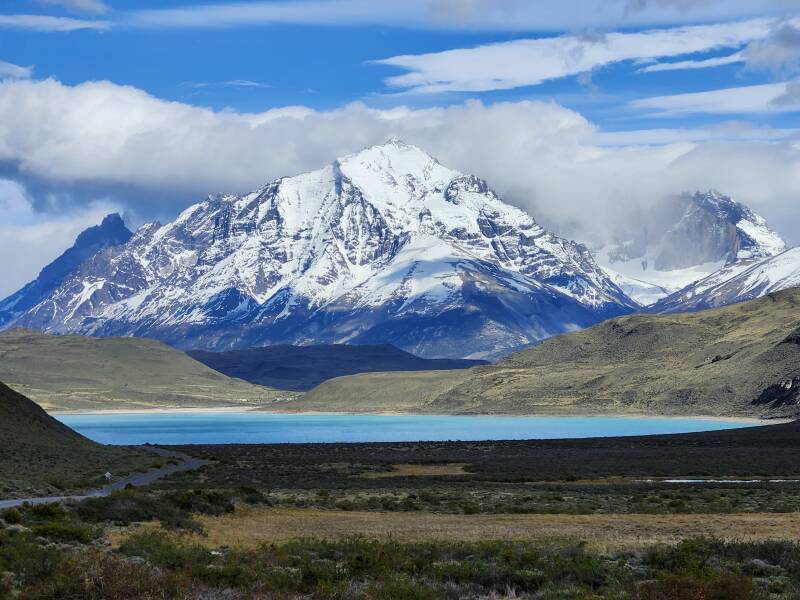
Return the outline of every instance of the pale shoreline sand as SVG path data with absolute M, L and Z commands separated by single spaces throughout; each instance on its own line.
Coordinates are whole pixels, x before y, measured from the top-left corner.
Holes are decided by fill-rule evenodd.
M 270 410 L 255 406 L 224 406 L 224 407 L 128 409 L 129 408 L 64 411 L 48 411 L 51 415 L 58 416 L 139 414 L 169 414 L 258 412 L 265 414 L 285 415 L 330 416 L 336 415 L 349 416 L 367 416 L 397 417 L 418 416 L 443 417 L 453 416 L 474 417 L 533 418 L 626 418 L 630 419 L 697 420 L 762 425 L 788 423 L 794 419 L 761 419 L 753 417 L 714 416 L 706 415 L 661 415 L 628 413 L 588 414 L 564 414 L 542 413 L 520 414 L 443 414 L 388 411 L 376 412 L 328 411 L 292 411 Z
M 108 415 L 131 414 L 149 414 L 214 413 L 243 412 L 252 412 L 256 410 L 256 407 L 238 406 L 223 406 L 221 407 L 174 408 L 130 408 L 108 409 L 66 410 L 58 410 L 46 411 L 51 415 L 56 416 L 79 415 Z

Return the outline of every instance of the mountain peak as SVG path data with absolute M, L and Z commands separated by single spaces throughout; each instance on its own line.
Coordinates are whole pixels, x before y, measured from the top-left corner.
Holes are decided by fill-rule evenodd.
M 34 306 L 61 285 L 66 278 L 86 260 L 106 248 L 127 243 L 133 235 L 118 213 L 111 213 L 104 218 L 100 224 L 87 228 L 78 235 L 74 244 L 55 260 L 43 268 L 36 279 L 7 298 L 0 301 L 0 327 L 14 320 L 18 315 Z
M 341 164 L 353 162 L 371 163 L 378 167 L 390 170 L 397 170 L 398 167 L 407 166 L 411 164 L 424 165 L 440 165 L 439 161 L 425 151 L 418 147 L 407 143 L 397 138 L 390 138 L 384 143 L 373 145 L 341 158 L 337 161 Z
M 131 238 L 133 234 L 126 226 L 121 216 L 117 213 L 110 213 L 104 217 L 100 224 L 88 228 L 79 234 L 73 248 L 86 248 L 96 245 L 118 245 L 126 242 Z

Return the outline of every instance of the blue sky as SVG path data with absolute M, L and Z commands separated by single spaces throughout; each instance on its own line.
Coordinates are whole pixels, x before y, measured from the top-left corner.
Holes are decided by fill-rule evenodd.
M 633 99 L 762 84 L 786 79 L 778 70 L 748 68 L 741 62 L 712 68 L 675 70 L 645 73 L 636 60 L 625 60 L 598 67 L 583 77 L 572 76 L 556 77 L 534 85 L 520 85 L 507 89 L 404 95 L 384 81 L 405 69 L 373 62 L 401 55 L 423 55 L 513 41 L 573 35 L 590 37 L 617 31 L 634 32 L 706 23 L 707 19 L 692 20 L 691 13 L 642 25 L 632 25 L 621 15 L 616 26 L 565 28 L 560 30 L 536 29 L 535 22 L 519 30 L 448 27 L 424 28 L 410 24 L 392 27 L 390 16 L 378 25 L 321 25 L 297 23 L 239 23 L 223 27 L 143 27 L 129 22 L 139 8 L 135 2 L 95 3 L 108 7 L 104 13 L 26 0 L 7 0 L 2 9 L 8 15 L 46 16 L 86 23 L 109 24 L 107 29 L 79 29 L 67 32 L 39 31 L 19 26 L 2 29 L 2 60 L 21 66 L 32 66 L 36 78 L 53 77 L 70 86 L 97 79 L 134 86 L 160 98 L 215 108 L 254 112 L 295 104 L 326 110 L 360 99 L 375 107 L 440 105 L 475 96 L 491 103 L 498 100 L 551 99 L 578 111 L 608 130 L 662 127 L 663 117 L 655 119 L 628 106 Z M 681 126 L 743 118 L 775 126 L 795 126 L 798 119 L 792 113 L 768 114 L 744 112 L 724 115 L 681 115 Z M 747 44 L 709 49 L 686 55 L 697 61 L 730 55 Z M 772 10 L 767 2 L 759 16 L 791 16 L 793 11 L 778 3 Z M 190 9 L 194 4 L 186 1 L 170 5 Z M 675 62 L 683 55 L 665 56 L 663 62 Z
M 793 242 L 800 169 L 797 131 L 800 127 L 800 1 L 636 0 L 571 0 L 532 2 L 517 0 L 297 0 L 199 4 L 190 0 L 146 4 L 120 0 L 8 0 L 0 3 L 0 235 L 0 252 L 13 250 L 24 256 L 12 267 L 0 267 L 0 294 L 15 288 L 66 246 L 77 231 L 111 210 L 120 210 L 132 226 L 153 218 L 167 219 L 211 191 L 245 191 L 277 177 L 318 167 L 339 155 L 392 136 L 407 138 L 454 167 L 484 176 L 507 200 L 525 208 L 550 227 L 590 235 L 621 206 L 645 203 L 660 194 L 717 187 L 764 213 Z

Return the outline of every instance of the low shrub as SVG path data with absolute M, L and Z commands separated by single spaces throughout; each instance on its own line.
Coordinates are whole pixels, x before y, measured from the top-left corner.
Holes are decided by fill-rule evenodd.
M 0 516 L 6 523 L 11 524 L 22 524 L 22 515 L 18 509 L 14 508 L 8 508 L 0 511 Z
M 100 530 L 75 521 L 57 521 L 46 523 L 33 525 L 32 531 L 35 535 L 44 537 L 52 541 L 65 542 L 74 542 L 86 544 L 96 539 L 100 536 Z
M 77 506 L 76 511 L 79 517 L 86 522 L 94 523 L 109 522 L 124 525 L 136 522 L 158 520 L 169 527 L 188 529 L 198 529 L 199 525 L 192 519 L 190 513 L 177 507 L 170 499 L 142 493 L 134 490 L 126 490 L 114 493 L 107 497 L 91 498 L 83 501 Z
M 170 569 L 196 569 L 200 567 L 205 567 L 211 563 L 213 557 L 208 551 L 198 546 L 182 544 L 173 540 L 163 533 L 159 532 L 140 532 L 129 537 L 119 548 L 119 553 L 132 557 L 140 557 L 157 566 Z

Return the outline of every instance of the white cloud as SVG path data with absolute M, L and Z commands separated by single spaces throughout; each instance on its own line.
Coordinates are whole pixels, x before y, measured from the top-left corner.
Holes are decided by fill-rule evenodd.
M 699 60 L 690 60 L 670 62 L 658 62 L 646 66 L 640 69 L 639 72 L 646 73 L 669 71 L 711 68 L 731 64 L 744 62 L 744 57 L 738 52 L 731 55 Z
M 787 94 L 788 86 L 786 82 L 736 87 L 702 92 L 670 95 L 634 100 L 630 104 L 633 108 L 653 111 L 656 116 L 671 117 L 693 114 L 753 114 L 775 112 L 795 112 L 800 110 L 800 105 Z
M 96 30 L 105 30 L 110 28 L 110 22 L 99 20 L 88 20 L 40 15 L 15 14 L 17 15 L 0 15 L 0 28 L 50 32 L 64 32 L 89 29 Z
M 375 61 L 378 64 L 400 67 L 410 72 L 388 78 L 387 85 L 417 93 L 435 93 L 457 91 L 485 91 L 540 84 L 545 81 L 578 74 L 626 60 L 643 60 L 684 55 L 724 48 L 736 48 L 752 40 L 764 37 L 771 31 L 773 21 L 765 19 L 738 22 L 643 31 L 632 33 L 612 33 L 602 36 L 569 35 L 558 37 L 518 40 L 466 49 L 458 49 L 419 55 L 403 55 Z
M 33 72 L 33 67 L 25 67 L 4 61 L 0 61 L 0 80 L 7 78 L 18 79 L 26 79 L 31 77 Z
M 260 113 L 219 112 L 155 98 L 135 88 L 100 82 L 68 86 L 52 80 L 0 83 L 0 168 L 5 164 L 6 176 L 25 182 L 33 195 L 55 190 L 71 196 L 73 204 L 104 197 L 143 218 L 168 217 L 212 191 L 250 191 L 278 177 L 321 167 L 337 157 L 395 136 L 422 147 L 448 165 L 484 177 L 505 199 L 524 207 L 544 223 L 588 240 L 615 224 L 623 208 L 685 190 L 719 188 L 759 209 L 791 238 L 800 228 L 796 200 L 800 195 L 800 148 L 787 132 L 754 129 L 745 124 L 733 124 L 707 135 L 665 129 L 636 135 L 604 134 L 579 114 L 553 103 L 524 101 L 486 105 L 476 100 L 441 108 L 375 110 L 358 103 L 328 112 L 293 106 Z
M 723 0 L 637 2 L 633 4 L 627 0 L 451 0 L 297 0 L 291 1 L 263 1 L 189 5 L 176 8 L 163 8 L 134 11 L 124 17 L 126 25 L 142 27 L 191 28 L 215 28 L 287 23 L 325 25 L 379 25 L 393 27 L 404 27 L 507 31 L 560 31 L 584 28 L 607 28 L 619 26 L 646 26 L 717 21 L 722 20 L 784 15 L 788 8 L 783 0 L 750 0 L 746 3 Z
M 763 39 L 752 42 L 742 53 L 748 67 L 752 69 L 767 69 L 783 75 L 796 72 L 800 66 L 800 30 L 794 22 L 781 22 L 775 26 L 768 36 Z
M 58 5 L 63 7 L 70 11 L 77 12 L 82 12 L 92 14 L 102 14 L 107 12 L 111 9 L 107 4 L 100 0 L 37 0 L 40 4 L 51 5 Z
M 0 179 L 0 256 L 13 258 L 13 260 L 4 260 L 0 266 L 0 298 L 4 298 L 18 289 L 33 278 L 39 270 L 58 256 L 73 243 L 78 233 L 90 226 L 99 223 L 103 216 L 114 211 L 113 206 L 93 205 L 84 209 L 57 216 L 34 212 L 26 197 L 24 189 L 18 184 L 11 181 Z

